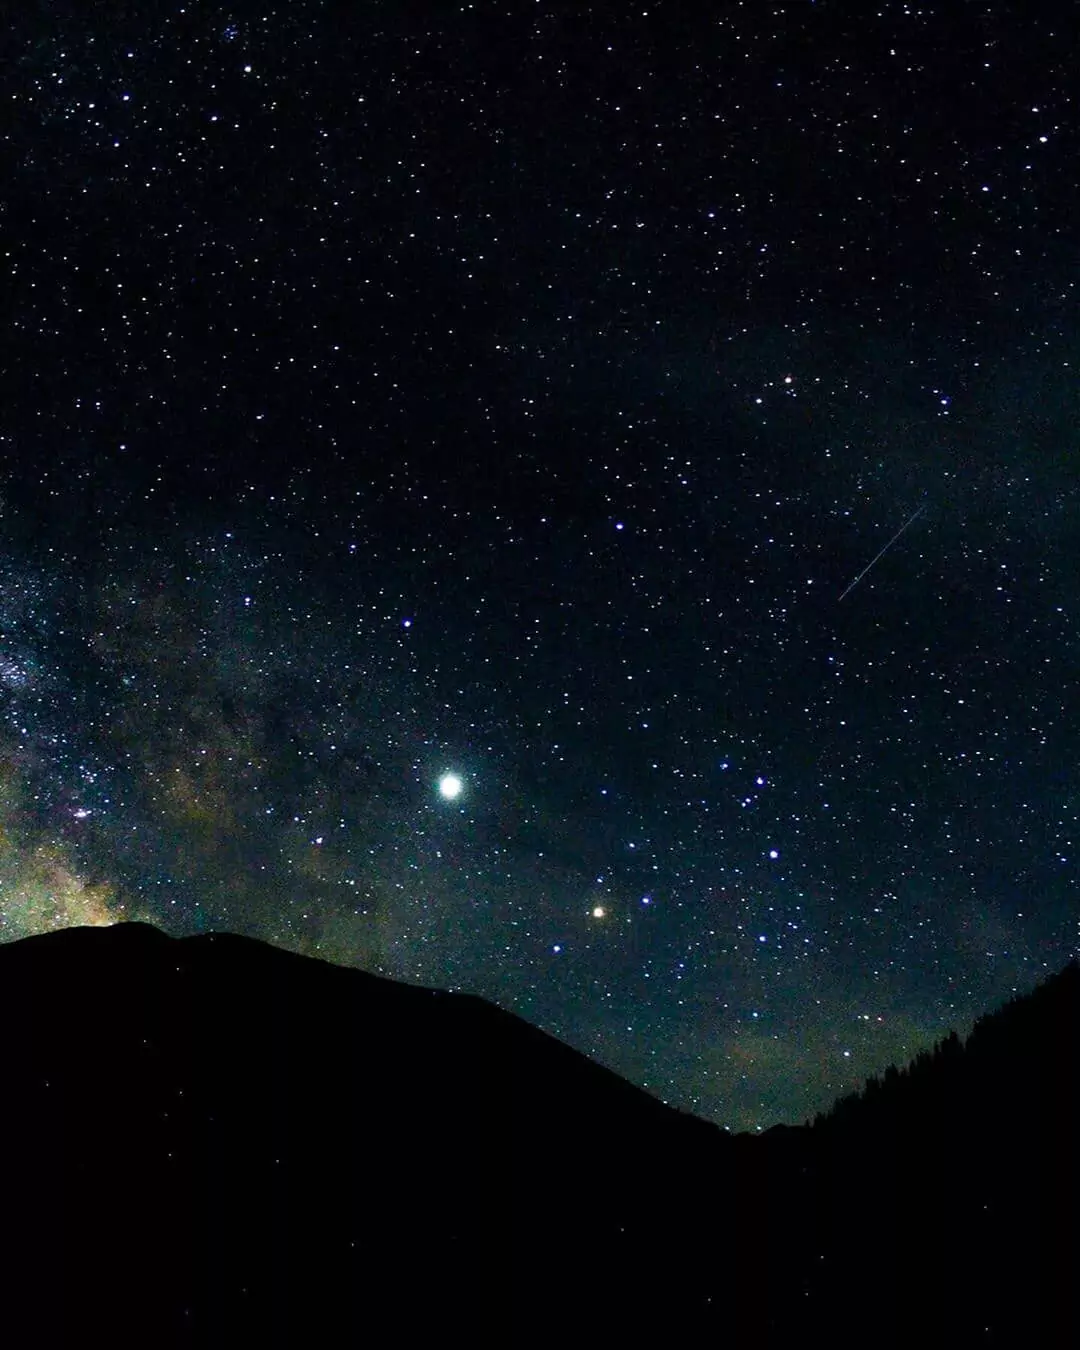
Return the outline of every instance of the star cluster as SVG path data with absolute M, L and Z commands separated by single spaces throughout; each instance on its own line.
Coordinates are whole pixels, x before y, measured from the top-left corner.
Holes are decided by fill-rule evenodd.
M 0 482 L 0 928 L 7 939 L 68 924 L 146 918 L 178 934 L 223 927 L 405 980 L 469 990 L 514 1010 L 672 1102 L 738 1129 L 798 1120 L 1065 962 L 1077 949 L 1076 507 L 1075 38 L 1051 6 L 987 3 L 959 17 L 892 4 L 858 16 L 831 4 L 648 8 L 515 2 L 505 6 L 220 5 L 22 15 L 9 83 L 11 182 L 3 218 L 9 286 Z

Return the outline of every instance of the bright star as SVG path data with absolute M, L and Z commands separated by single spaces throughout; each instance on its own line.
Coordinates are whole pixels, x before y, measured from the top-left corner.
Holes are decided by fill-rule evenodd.
M 463 780 L 455 773 L 446 773 L 440 778 L 438 786 L 441 796 L 447 800 L 454 800 L 460 796 L 464 787 Z

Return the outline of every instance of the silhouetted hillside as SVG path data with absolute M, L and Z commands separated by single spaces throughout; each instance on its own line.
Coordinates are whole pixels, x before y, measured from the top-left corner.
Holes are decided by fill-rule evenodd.
M 955 1038 L 839 1106 L 813 1127 L 734 1137 L 667 1107 L 529 1025 L 477 999 L 401 985 L 224 934 L 176 941 L 145 925 L 69 930 L 0 947 L 0 1008 L 6 1033 L 0 1121 L 3 1167 L 3 1325 L 9 1345 L 263 1346 L 640 1344 L 761 1345 L 1042 1345 L 1066 1344 L 1075 1266 L 1078 967 L 978 1023 L 965 1046 Z
M 644 1324 L 675 1297 L 686 1314 L 705 1299 L 705 1266 L 683 1240 L 687 1206 L 726 1140 L 717 1128 L 673 1110 L 528 1024 L 477 999 L 397 984 L 225 934 L 175 941 L 147 925 L 65 931 L 0 947 L 0 1003 L 6 1048 L 1 1133 L 6 1177 L 4 1277 L 6 1315 L 28 1302 L 41 1346 L 83 1344 L 90 1325 L 115 1345 L 117 1313 L 141 1345 L 311 1345 L 380 1332 L 406 1343 L 525 1344 L 535 1329 L 563 1326 L 567 1335 Z
M 998 1010 L 978 1019 L 965 1043 L 952 1031 L 930 1050 L 919 1053 L 907 1067 L 888 1069 L 883 1076 L 869 1079 L 862 1091 L 843 1098 L 814 1122 L 817 1129 L 826 1132 L 842 1128 L 876 1129 L 882 1120 L 913 1126 L 930 1112 L 945 1112 L 956 1127 L 991 1117 L 1016 1116 L 1016 1125 L 1030 1114 L 1025 1102 L 1039 1099 L 1057 1115 L 1068 1110 L 1069 1080 L 1076 1067 L 1069 1057 L 1076 1052 L 1076 1019 L 1080 1006 L 1080 966 L 1074 961 L 1026 995 L 1014 997 Z M 1016 1090 L 1003 1100 L 1002 1088 L 1005 1078 Z
M 931 1334 L 940 1345 L 1050 1346 L 1076 1343 L 1080 1328 L 1075 1302 L 1080 1186 L 1077 1147 L 1080 1124 L 1080 967 L 1074 962 L 1032 992 L 979 1019 L 965 1043 L 953 1032 L 902 1070 L 891 1069 L 801 1132 L 795 1148 L 797 1209 L 814 1217 L 795 1261 L 794 1283 L 803 1284 L 823 1335 L 836 1308 L 864 1319 L 884 1316 L 898 1341 Z M 797 1316 L 794 1324 L 806 1331 L 809 1322 Z

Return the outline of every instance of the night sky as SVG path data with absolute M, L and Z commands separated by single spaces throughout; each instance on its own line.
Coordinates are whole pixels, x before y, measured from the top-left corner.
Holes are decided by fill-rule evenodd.
M 739 1130 L 798 1121 L 1064 964 L 1079 948 L 1080 676 L 1078 30 L 1071 7 L 1046 4 L 617 3 L 71 3 L 27 4 L 10 23 L 4 76 L 3 343 L 0 407 L 0 927 L 8 940 L 60 926 L 144 918 L 178 935 L 223 928 L 402 980 L 475 992 L 517 1013 L 677 1105 Z

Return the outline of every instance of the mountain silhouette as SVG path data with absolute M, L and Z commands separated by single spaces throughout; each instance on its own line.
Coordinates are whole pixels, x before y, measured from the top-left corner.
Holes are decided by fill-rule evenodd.
M 797 1212 L 813 1215 L 813 1233 L 793 1263 L 817 1318 L 784 1318 L 824 1336 L 830 1309 L 846 1308 L 846 1316 L 883 1320 L 898 1344 L 930 1336 L 934 1344 L 961 1346 L 1058 1346 L 1080 1342 L 1077 1290 L 1080 1203 L 1080 968 L 1075 961 L 1032 991 L 977 1021 L 965 1043 L 953 1032 L 903 1069 L 870 1080 L 862 1092 L 841 1100 L 797 1141 L 799 1183 L 789 1192 Z
M 954 1036 L 807 1126 L 737 1136 L 670 1108 L 527 1023 L 476 998 L 395 983 L 224 933 L 176 940 L 145 924 L 66 930 L 0 946 L 0 1010 L 6 1035 L 0 1116 L 2 1324 L 10 1345 L 194 1346 L 707 1344 L 711 1347 L 810 1344 L 1051 1345 L 1070 1341 L 1076 1250 L 1077 1043 L 1080 973 L 1076 965 L 978 1023 L 965 1045 Z
M 717 1128 L 663 1104 L 539 1030 L 479 999 L 399 984 L 224 933 L 176 940 L 145 924 L 64 930 L 0 947 L 0 1003 L 6 1043 L 2 1151 L 6 1174 L 4 1275 L 23 1316 L 28 1307 L 37 1320 L 34 1345 L 76 1345 L 95 1327 L 109 1345 L 121 1334 L 142 1345 L 329 1345 L 389 1333 L 403 1343 L 526 1344 L 545 1327 L 571 1334 L 645 1324 L 677 1288 L 686 1311 L 708 1298 L 704 1271 L 685 1263 L 676 1230 L 724 1138 Z

